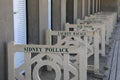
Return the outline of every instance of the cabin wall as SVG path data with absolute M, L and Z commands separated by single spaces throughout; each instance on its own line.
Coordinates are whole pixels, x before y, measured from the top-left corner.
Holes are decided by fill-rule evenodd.
M 28 18 L 27 16 L 28 22 L 28 43 L 31 44 L 35 44 L 39 43 L 39 0 L 27 0 L 28 14 Z
M 104 11 L 117 11 L 117 1 L 119 0 L 101 0 L 101 10 Z
M 61 28 L 61 0 L 52 0 L 52 30 L 60 30 Z
M 118 18 L 120 21 L 120 0 L 118 0 L 118 4 L 117 2 L 118 8 Z
M 14 32 L 13 29 L 14 31 L 13 26 L 13 1 L 11 0 L 0 0 L 0 80 L 7 80 L 7 43 L 14 40 Z

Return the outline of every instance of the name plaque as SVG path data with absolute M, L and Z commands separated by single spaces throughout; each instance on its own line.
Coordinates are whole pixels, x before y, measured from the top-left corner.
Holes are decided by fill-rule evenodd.
M 58 47 L 60 48 L 52 47 L 25 47 L 24 50 L 25 53 L 33 53 L 31 52 L 35 53 L 39 52 L 48 53 L 68 53 L 69 52 L 69 48 L 64 48 L 60 47 L 62 48 Z
M 88 28 L 92 29 L 94 27 L 90 25 L 81 25 L 77 26 L 77 28 L 78 30 L 84 28 Z
M 60 31 L 56 34 L 59 36 L 82 36 L 86 35 L 86 32 L 82 31 Z

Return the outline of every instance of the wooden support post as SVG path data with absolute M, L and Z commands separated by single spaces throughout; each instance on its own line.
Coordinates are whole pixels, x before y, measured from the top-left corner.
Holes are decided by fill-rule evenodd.
M 94 35 L 94 70 L 95 74 L 99 74 L 99 30 L 97 30 Z
M 51 39 L 52 41 L 50 34 L 49 36 L 49 32 L 52 31 L 48 29 L 46 32 L 46 43 L 47 45 L 51 45 L 52 44 L 51 41 L 52 43 Z
M 61 0 L 61 30 L 65 29 L 64 28 L 64 24 L 66 23 L 66 0 Z
M 84 20 L 87 15 L 88 17 L 88 0 L 85 0 L 85 15 Z
M 15 72 L 14 67 L 15 69 L 14 58 L 14 53 L 15 55 L 14 49 L 14 45 L 13 47 L 14 43 L 12 42 L 8 44 L 8 51 L 7 49 L 8 53 L 7 55 L 8 59 L 8 80 L 16 80 L 14 79 L 15 77 L 15 73 L 14 75 Z
M 102 33 L 102 41 L 101 39 L 102 43 L 101 42 L 102 49 L 102 56 L 105 56 L 105 26 L 101 26 L 102 28 L 101 35 Z
M 90 12 L 91 8 L 90 10 L 91 2 L 92 1 L 88 0 L 88 17 L 90 14 Z
M 25 68 L 25 75 L 27 76 L 25 76 L 27 80 L 31 80 L 31 61 L 30 63 L 31 57 L 31 53 L 25 53 L 25 65 L 26 63 Z M 29 67 L 28 68 L 28 66 L 29 66 Z
M 77 17 L 77 2 L 79 1 L 75 0 L 74 1 L 74 23 L 76 23 Z
M 101 0 L 99 0 L 99 13 L 101 9 Z
M 98 11 L 98 0 L 96 0 L 96 14 Z
M 52 30 L 63 30 L 64 29 L 64 25 L 66 22 L 66 0 L 52 0 L 52 24 L 51 22 L 52 26 Z
M 85 0 L 82 0 L 82 19 L 86 18 L 85 17 Z
M 87 59 L 88 61 L 87 54 L 87 48 L 83 47 L 81 49 L 83 50 L 80 50 L 81 54 L 79 54 L 79 80 L 87 80 L 87 62 L 88 64 Z M 85 36 L 86 39 L 85 40 L 86 44 L 85 44 L 87 47 L 87 38 Z M 86 54 L 83 54 L 84 53 Z
M 46 44 L 48 45 L 52 45 L 52 38 L 49 33 L 50 33 L 51 30 L 49 28 L 46 32 Z M 47 65 L 47 69 L 48 71 L 52 71 L 52 68 L 48 66 Z M 48 56 L 47 59 L 51 60 Z
M 69 58 L 69 55 L 68 54 L 64 54 L 64 56 L 63 56 L 65 60 L 64 61 L 64 73 L 65 77 L 64 75 L 64 80 L 69 80 L 69 66 L 68 68 L 69 63 L 68 65 L 69 61 L 68 62 Z
M 82 0 L 78 0 L 77 3 L 78 1 L 77 6 L 78 6 L 77 13 L 77 17 L 78 19 L 82 19 Z
M 92 7 L 92 14 L 94 14 L 95 10 L 95 0 L 91 0 L 93 1 L 92 4 L 93 2 Z

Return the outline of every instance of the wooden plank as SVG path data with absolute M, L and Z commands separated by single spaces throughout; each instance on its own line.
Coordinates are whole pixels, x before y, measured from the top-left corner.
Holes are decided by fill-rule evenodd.
M 110 72 L 110 70 L 112 63 L 113 55 L 115 54 L 113 54 L 115 46 L 115 42 L 114 40 L 112 47 L 112 48 L 108 56 L 106 57 L 108 57 L 107 62 L 107 63 L 106 67 L 110 68 L 105 72 L 105 76 L 103 80 L 108 80 Z
M 120 42 L 118 43 L 118 41 L 120 40 L 120 37 L 119 34 L 120 34 L 120 30 L 119 27 L 118 27 L 115 29 L 115 33 L 112 35 L 113 36 L 112 38 L 114 39 L 113 44 L 111 45 L 112 46 L 112 49 L 108 56 L 107 56 L 108 58 L 107 66 L 109 69 L 105 72 L 105 75 L 106 77 L 103 80 L 112 80 L 112 79 L 109 78 L 113 77 L 113 75 L 112 74 L 110 74 L 112 72 L 112 73 L 116 73 L 116 74 L 114 74 L 114 78 L 116 78 L 116 79 L 113 79 L 113 80 L 120 80 L 119 74 L 120 74 L 120 62 L 119 61 L 120 60 L 119 57 L 120 57 L 120 53 L 119 52 L 120 52 Z M 115 51 L 117 51 L 117 49 L 116 49 L 116 43 L 118 43 L 118 47 L 117 48 L 118 48 L 118 52 L 117 55 L 118 57 L 116 57 L 116 60 L 117 62 L 115 62 L 113 61 L 114 55 L 115 55 L 114 53 L 115 53 Z M 114 69 L 115 71 L 112 71 L 112 68 L 111 68 L 113 63 L 116 63 L 117 65 L 116 65 L 116 69 Z M 116 71 L 118 71 L 116 72 Z M 118 47 L 119 47 L 119 48 Z
M 119 42 L 117 40 L 115 47 L 114 54 L 112 62 L 112 66 L 110 74 L 109 80 L 115 80 L 116 76 L 116 72 L 117 64 L 117 59 L 118 53 L 119 47 L 118 49 L 119 45 Z
M 117 70 L 116 79 L 116 80 L 120 80 L 120 75 L 119 77 L 120 73 L 120 41 L 119 44 L 119 49 L 117 62 L 117 67 L 116 72 Z

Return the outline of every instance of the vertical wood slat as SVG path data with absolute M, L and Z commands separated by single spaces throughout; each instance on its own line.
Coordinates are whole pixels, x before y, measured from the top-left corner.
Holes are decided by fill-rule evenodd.
M 85 17 L 85 0 L 82 0 L 82 19 L 86 18 Z
M 78 0 L 74 0 L 74 23 L 76 23 L 77 17 L 77 4 Z
M 105 50 L 106 52 L 105 47 L 105 26 L 102 26 L 101 35 L 102 35 L 101 38 L 102 36 L 101 40 L 102 38 L 101 42 L 102 40 L 101 44 L 102 48 L 101 46 L 102 50 L 102 56 L 105 56 Z
M 95 74 L 98 74 L 99 72 L 99 30 L 97 30 L 94 35 L 94 70 Z
M 48 28 L 48 0 L 39 0 L 39 43 L 44 44 L 45 44 L 45 40 L 44 42 L 45 38 L 45 30 L 49 29 Z M 44 9 L 43 10 L 43 8 L 44 8 Z
M 66 22 L 66 0 L 52 0 L 52 30 L 64 30 L 64 25 Z
M 66 0 L 61 0 L 61 30 L 64 30 L 64 25 L 66 22 Z
M 8 59 L 8 80 L 16 80 L 14 79 L 15 77 L 15 72 L 14 67 L 15 69 L 14 58 L 14 53 L 15 55 L 14 49 L 14 45 L 13 47 L 14 43 L 12 43 L 14 42 L 8 44 L 8 55 L 7 53 Z
M 99 0 L 99 13 L 101 9 L 101 0 Z
M 88 0 L 88 17 L 90 15 L 91 5 L 91 0 Z
M 25 56 L 25 65 L 26 63 L 25 68 L 25 76 L 26 74 L 25 78 L 28 80 L 31 80 L 31 70 L 32 72 L 31 67 L 31 61 L 30 63 L 31 59 L 31 53 L 26 53 Z
M 69 58 L 69 55 L 65 54 L 64 55 L 64 80 L 69 80 L 69 76 L 70 78 L 69 73 L 69 66 L 68 68 L 69 63 L 68 65 L 69 61 L 68 62 Z
M 96 14 L 98 11 L 98 0 L 96 0 Z
M 46 44 L 48 45 L 52 45 L 52 38 L 49 33 L 51 30 L 49 28 L 46 32 Z M 48 66 L 47 65 L 47 69 L 48 71 L 52 71 L 52 68 Z M 47 59 L 50 59 L 48 56 Z
M 95 0 L 92 0 L 92 14 L 96 13 L 95 12 Z
M 52 39 L 49 33 L 51 30 L 49 28 L 46 32 L 46 43 L 47 45 L 51 45 L 52 43 L 51 44 L 52 40 L 51 42 Z
M 25 3 L 27 3 L 27 34 L 28 34 L 27 38 L 28 44 L 38 44 L 39 42 L 39 26 L 38 28 L 39 24 L 39 6 L 38 8 L 39 4 L 39 0 L 34 0 L 36 1 L 30 0 L 29 0 Z
M 87 48 L 82 48 L 84 47 L 80 48 L 83 49 L 79 51 L 81 52 L 79 55 L 79 80 L 87 80 L 87 62 L 88 64 L 87 59 L 88 61 L 87 54 Z M 86 42 L 85 46 L 87 46 L 87 37 L 85 37 L 85 42 Z

